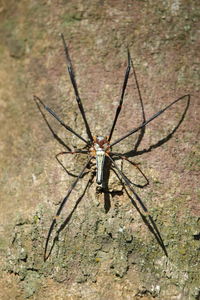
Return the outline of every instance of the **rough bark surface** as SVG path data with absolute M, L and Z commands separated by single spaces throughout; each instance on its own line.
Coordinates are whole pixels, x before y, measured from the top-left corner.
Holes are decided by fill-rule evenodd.
M 199 45 L 200 5 L 198 0 L 137 1 L 99 0 L 19 1 L 7 0 L 0 3 L 0 123 L 0 160 L 1 168 L 0 191 L 1 208 L 0 253 L 1 266 L 0 285 L 0 299 L 117 299 L 200 299 L 199 251 L 200 229 L 199 183 L 200 160 L 199 133 L 200 111 L 199 107 L 200 73 Z M 47 233 L 53 217 L 74 178 L 67 175 L 54 158 L 55 154 L 64 150 L 53 138 L 42 118 L 33 100 L 34 94 L 40 97 L 83 137 L 87 138 L 67 72 L 60 32 L 65 36 L 74 66 L 81 97 L 93 135 L 108 135 L 120 95 L 127 62 L 127 44 L 134 62 L 145 108 L 146 119 L 180 96 L 191 93 L 191 103 L 180 125 L 186 105 L 185 99 L 147 126 L 145 134 L 137 150 L 137 155 L 132 153 L 132 161 L 138 163 L 150 182 L 148 187 L 135 190 L 148 210 L 162 237 L 168 256 L 164 252 L 151 229 L 149 216 L 139 214 L 134 204 L 141 208 L 131 192 L 129 197 L 114 172 L 110 172 L 109 187 L 113 192 L 110 196 L 96 193 L 95 180 L 81 198 L 90 175 L 85 175 L 71 195 L 59 221 L 61 225 L 67 217 L 67 224 L 60 233 L 48 260 L 43 262 L 44 246 Z M 133 74 L 131 73 L 122 111 L 113 136 L 113 140 L 142 123 L 141 109 Z M 70 172 L 78 174 L 86 159 L 83 155 L 66 156 L 63 162 Z M 50 116 L 49 121 L 69 147 L 83 147 L 82 143 L 69 133 L 65 132 Z M 134 167 L 124 163 L 123 171 L 135 184 L 143 181 Z M 137 141 L 137 134 L 123 141 L 116 149 L 125 152 L 133 150 Z

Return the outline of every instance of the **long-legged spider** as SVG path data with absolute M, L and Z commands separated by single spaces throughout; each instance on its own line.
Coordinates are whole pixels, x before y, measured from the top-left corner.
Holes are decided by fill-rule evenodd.
M 52 109 L 45 105 L 43 101 L 38 97 L 34 95 L 34 99 L 41 114 L 48 127 L 57 141 L 64 146 L 68 150 L 58 153 L 56 156 L 57 161 L 63 166 L 62 162 L 60 161 L 59 156 L 67 154 L 84 154 L 89 156 L 87 161 L 82 170 L 70 187 L 66 195 L 62 201 L 50 226 L 45 245 L 44 258 L 46 260 L 50 254 L 51 250 L 47 256 L 47 251 L 49 240 L 58 218 L 71 193 L 86 170 L 90 166 L 90 162 L 95 159 L 96 161 L 96 182 L 100 189 L 104 190 L 104 169 L 106 161 L 110 161 L 111 168 L 113 169 L 117 176 L 125 186 L 127 186 L 126 190 L 128 195 L 131 197 L 127 190 L 127 187 L 140 203 L 143 210 L 146 214 L 148 212 L 146 208 L 142 203 L 141 200 L 133 188 L 133 184 L 116 164 L 115 159 L 125 160 L 135 166 L 144 177 L 146 182 L 142 187 L 146 186 L 148 184 L 148 180 L 137 164 L 130 161 L 126 155 L 112 151 L 113 147 L 131 135 L 141 130 L 141 135 L 143 135 L 146 126 L 155 119 L 176 103 L 186 98 L 187 98 L 187 105 L 185 110 L 185 114 L 189 105 L 190 99 L 190 95 L 188 94 L 180 97 L 169 104 L 146 120 L 144 110 L 142 99 L 134 67 L 130 54 L 129 49 L 127 50 L 128 62 L 123 82 L 121 94 L 111 129 L 108 136 L 93 136 L 90 129 L 79 93 L 72 64 L 63 34 L 61 34 L 67 65 L 67 67 L 76 99 L 85 127 L 88 138 L 88 141 L 80 135 L 65 123 L 63 121 Z M 131 68 L 132 68 L 136 84 L 142 110 L 143 122 L 138 126 L 119 138 L 111 142 L 112 137 L 123 103 L 125 93 Z M 68 131 L 85 143 L 85 147 L 82 149 L 71 151 L 62 139 L 56 134 L 47 120 L 41 108 L 42 107 L 50 114 Z M 163 244 L 161 237 L 156 229 L 161 244 Z M 94 179 L 95 173 L 93 173 L 92 180 Z

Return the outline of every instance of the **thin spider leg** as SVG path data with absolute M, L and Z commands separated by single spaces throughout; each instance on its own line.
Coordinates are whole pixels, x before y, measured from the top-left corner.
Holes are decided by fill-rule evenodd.
M 56 156 L 67 154 L 88 154 L 88 151 L 86 150 L 77 150 L 73 151 L 64 151 L 57 154 Z
M 132 150 L 124 153 L 120 153 L 121 156 L 122 155 L 128 157 L 132 157 L 137 155 L 137 156 L 151 151 L 159 147 L 165 143 L 170 139 L 172 138 L 174 134 L 178 129 L 182 123 L 184 119 L 186 114 L 189 107 L 190 101 L 187 101 L 187 105 L 186 105 L 184 110 L 182 114 L 180 119 L 174 128 L 170 131 L 168 135 L 163 138 L 155 143 L 155 144 L 150 145 L 148 148 L 138 151 Z
M 70 195 L 73 190 L 81 177 L 82 177 L 84 172 L 92 158 L 93 157 L 90 157 L 80 173 L 76 179 L 72 184 L 67 193 L 67 194 L 62 201 L 56 213 L 55 217 L 54 217 L 50 227 L 49 230 L 46 241 L 44 255 L 44 261 L 46 261 L 47 257 L 47 250 L 50 237 L 55 226 L 57 222 L 57 218 L 58 218 Z
M 146 207 L 141 205 L 142 201 L 141 199 L 135 191 L 134 190 L 134 195 L 136 199 L 142 208 L 145 213 L 143 214 L 140 210 L 137 204 L 129 193 L 126 187 L 124 186 L 125 191 L 131 202 L 139 213 L 143 220 L 145 224 L 154 235 L 159 245 L 160 245 L 164 252 L 167 257 L 168 257 L 168 254 L 166 249 L 161 235 L 158 229 L 156 224 L 151 216 L 148 211 Z M 114 168 L 111 168 L 112 170 L 120 181 L 124 184 L 123 180 L 121 179 L 119 175 Z M 143 209 L 146 208 L 146 210 Z M 148 217 L 149 221 L 147 219 Z
M 43 107 L 43 108 L 51 114 L 63 127 L 72 133 L 87 144 L 88 146 L 88 142 L 81 136 L 77 133 L 70 127 L 63 122 L 57 115 L 54 111 L 53 111 L 47 106 L 46 106 L 40 98 L 36 96 L 34 96 L 34 99 L 37 105 L 38 104 L 39 106 L 38 102 L 39 100 L 39 102 Z
M 146 121 L 145 115 L 143 102 L 141 93 L 138 81 L 137 76 L 133 62 L 131 58 L 130 57 L 131 61 L 131 64 L 133 71 L 135 81 L 137 88 L 139 98 L 142 110 L 143 123 L 144 122 Z
M 55 139 L 69 151 L 71 151 L 70 147 L 66 145 L 64 141 L 57 135 L 49 123 L 45 115 L 41 109 L 41 108 L 37 101 L 35 101 L 39 111 L 40 111 L 41 114 L 44 120 L 52 134 Z
M 129 193 L 126 187 L 125 186 L 125 190 L 127 195 L 131 201 L 131 202 L 139 213 L 142 218 L 142 219 L 145 224 L 149 228 L 150 232 L 152 232 L 156 239 L 159 245 L 160 245 L 166 256 L 167 258 L 168 256 L 168 254 L 166 248 L 164 244 L 164 242 L 160 233 L 155 222 L 152 217 L 149 213 L 145 215 L 142 214 L 139 208 L 132 197 Z M 138 202 L 141 203 L 142 201 L 141 199 L 135 191 L 135 193 L 134 195 Z
M 133 71 L 135 81 L 137 89 L 140 102 L 142 113 L 143 124 L 144 122 L 145 124 L 146 119 L 145 115 L 144 106 L 141 93 L 138 81 L 137 76 L 134 65 L 132 59 L 131 60 L 131 64 Z M 144 126 L 141 130 L 134 147 L 134 151 L 137 151 L 137 149 L 139 146 L 142 140 L 145 133 L 145 128 Z
M 69 221 L 70 220 L 73 213 L 77 207 L 81 199 L 82 199 L 86 192 L 87 188 L 88 188 L 92 185 L 94 176 L 95 176 L 93 173 L 92 175 L 88 180 L 82 195 L 80 196 L 75 205 L 73 209 L 69 215 L 57 231 L 58 234 L 64 229 L 66 225 Z
M 142 175 L 146 181 L 147 182 L 143 185 L 137 184 L 130 182 L 135 186 L 141 188 L 143 188 L 147 186 L 148 184 L 149 186 L 149 181 L 145 174 L 144 173 L 138 165 L 138 164 L 135 163 L 130 160 L 126 157 L 119 154 L 115 153 L 115 157 L 116 156 L 122 159 L 123 160 L 125 160 L 138 169 L 138 170 Z
M 183 99 L 186 97 L 188 97 L 188 104 L 190 100 L 190 95 L 188 94 L 189 95 L 185 95 L 177 99 L 168 105 L 163 109 L 158 112 L 151 117 L 139 126 L 136 128 L 132 130 L 128 133 L 115 141 L 116 142 L 111 143 L 110 147 L 114 146 L 115 145 L 129 136 L 138 131 L 144 127 L 153 120 L 159 116 L 163 113 L 174 104 Z
M 71 81 L 71 82 L 73 86 L 74 91 L 77 103 L 83 119 L 88 137 L 90 141 L 93 141 L 93 139 L 90 128 L 88 122 L 86 118 L 86 115 L 83 107 L 82 102 L 80 98 L 76 81 L 75 77 L 75 73 L 73 69 L 73 66 L 71 61 L 66 43 L 64 37 L 64 36 L 61 32 L 61 36 L 63 43 L 66 58 L 67 66 L 67 67 Z
M 113 165 L 118 172 L 122 178 L 124 182 L 133 193 L 135 195 L 136 195 L 135 191 L 132 186 L 132 183 L 130 181 L 119 168 L 116 164 L 114 160 L 112 159 L 110 155 L 107 154 L 107 155 L 111 161 Z M 146 215 L 148 215 L 149 214 L 147 209 L 141 201 L 139 199 L 139 202 L 142 208 Z
M 154 229 L 157 234 L 158 238 L 157 239 L 160 244 L 166 255 L 167 257 L 168 255 L 164 245 L 162 238 L 156 225 L 148 210 L 140 198 L 131 185 L 131 183 L 128 179 L 118 167 L 115 163 L 113 159 L 109 156 L 109 157 L 113 164 L 116 169 L 120 175 L 122 179 L 121 178 L 122 183 L 124 180 L 124 182 L 128 187 L 135 197 L 143 210 L 144 214 L 144 216 L 143 220 L 145 221 L 146 217 L 149 217 L 149 219 Z M 126 189 L 125 189 L 128 196 L 129 196 L 129 194 Z M 132 200 L 132 197 L 131 198 Z
M 123 104 L 123 101 L 126 88 L 128 81 L 130 71 L 131 67 L 131 61 L 129 49 L 127 50 L 128 60 L 128 64 L 126 70 L 123 84 L 122 89 L 121 95 L 118 106 L 116 112 L 114 120 L 112 126 L 109 136 L 108 141 L 110 141 L 111 140 L 114 129 L 119 115 Z
M 82 154 L 86 154 L 89 152 L 87 151 L 83 151 L 79 150 L 77 151 L 73 151 L 69 152 L 71 151 L 66 152 L 65 150 L 65 152 L 61 152 L 55 155 L 55 157 L 57 161 L 62 167 L 68 175 L 74 177 L 78 177 L 78 175 L 75 175 L 68 171 L 67 169 L 62 162 L 58 157 L 62 155 L 69 154 L 74 154 L 78 153 Z M 83 175 L 83 176 L 88 173 L 89 172 L 85 172 Z
M 66 227 L 70 220 L 72 216 L 78 205 L 84 196 L 88 188 L 92 185 L 94 176 L 93 174 L 91 178 L 90 177 L 85 187 L 83 192 L 79 198 L 77 200 L 74 207 L 70 213 L 64 221 L 59 227 L 58 230 L 57 230 L 51 246 L 49 250 L 48 255 L 46 257 L 46 261 L 50 255 L 53 249 L 55 243 L 58 239 L 60 232 Z

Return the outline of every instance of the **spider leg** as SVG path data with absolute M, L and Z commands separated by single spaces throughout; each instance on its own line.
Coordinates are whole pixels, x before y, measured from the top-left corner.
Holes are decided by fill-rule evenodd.
M 150 214 L 146 214 L 146 216 L 141 213 L 140 210 L 132 197 L 129 193 L 125 186 L 125 189 L 126 193 L 134 206 L 139 213 L 142 218 L 143 221 L 150 231 L 151 232 L 152 232 L 156 239 L 159 245 L 160 245 L 166 256 L 167 258 L 168 256 L 168 254 L 166 248 L 164 244 L 164 242 L 160 233 L 155 222 Z M 135 193 L 134 195 L 138 202 L 142 202 L 142 201 L 139 196 L 138 196 L 136 192 Z M 149 221 L 147 220 L 149 219 Z M 147 218 L 148 216 L 148 219 Z
M 73 174 L 67 170 L 67 169 L 62 162 L 58 157 L 62 155 L 69 154 L 74 154 L 78 153 L 82 154 L 86 154 L 89 152 L 87 151 L 83 151 L 80 150 L 76 151 L 67 151 L 61 152 L 55 155 L 55 157 L 57 161 L 62 167 L 69 176 L 78 177 L 78 176 Z M 89 172 L 85 172 L 83 175 L 83 176 L 88 173 Z
M 58 239 L 60 233 L 66 226 L 69 222 L 72 216 L 78 205 L 84 196 L 88 188 L 92 185 L 94 176 L 93 174 L 92 177 L 88 179 L 88 181 L 85 187 L 83 192 L 79 198 L 77 200 L 74 207 L 70 213 L 64 221 L 59 227 L 57 231 L 56 232 L 55 237 L 53 239 L 52 244 L 49 250 L 48 255 L 46 255 L 46 261 L 50 255 L 53 249 L 55 243 Z
M 107 155 L 111 161 L 113 165 L 120 175 L 122 177 L 123 181 L 129 188 L 133 193 L 135 195 L 136 195 L 135 191 L 132 186 L 132 183 L 130 181 L 125 175 L 119 168 L 115 162 L 111 157 L 110 155 Z M 149 214 L 147 209 L 141 201 L 139 201 L 140 204 L 142 208 L 145 213 L 146 214 L 148 215 Z
M 133 188 L 132 189 L 131 183 L 128 179 L 118 167 L 115 163 L 109 155 L 109 158 L 113 164 L 113 165 L 118 172 L 118 174 L 112 167 L 112 169 L 116 175 L 122 183 L 124 182 L 128 187 L 135 197 L 140 205 L 144 213 L 143 215 L 140 210 L 130 194 L 128 192 L 126 188 L 125 189 L 126 192 L 128 196 L 132 203 L 135 207 L 141 216 L 144 222 L 148 227 L 149 229 L 154 235 L 159 244 L 163 250 L 166 256 L 168 257 L 168 254 L 164 244 L 163 240 L 159 231 L 153 219 L 148 210 L 138 195 Z M 150 224 L 147 220 L 147 216 L 149 218 L 150 222 Z M 119 176 L 119 173 L 122 178 L 122 180 Z
M 144 127 L 153 120 L 159 116 L 166 111 L 166 110 L 179 101 L 185 98 L 186 96 L 188 99 L 188 104 L 190 101 L 190 95 L 188 94 L 183 96 L 182 96 L 174 101 L 172 102 L 163 109 L 158 112 L 152 116 L 147 120 L 139 126 L 136 128 L 135 128 L 125 135 L 115 141 L 116 142 L 111 143 L 110 147 L 114 146 L 115 145 L 129 136 L 138 131 Z
M 130 71 L 131 67 L 131 59 L 129 49 L 127 50 L 128 60 L 128 64 L 126 70 L 123 84 L 122 89 L 121 95 L 118 106 L 116 111 L 115 116 L 111 129 L 108 140 L 109 141 L 111 140 L 114 129 L 119 115 L 123 104 L 123 101 L 126 88 L 128 81 Z
M 67 66 L 67 67 L 71 81 L 74 91 L 76 98 L 77 103 L 83 119 L 88 137 L 90 141 L 93 141 L 93 139 L 90 128 L 88 122 L 86 118 L 86 115 L 83 107 L 82 102 L 80 98 L 76 81 L 75 77 L 75 73 L 73 69 L 73 66 L 71 61 L 66 43 L 64 37 L 64 36 L 61 32 L 61 36 L 63 43 L 66 58 Z
M 39 97 L 35 96 L 34 95 L 34 99 L 38 107 L 39 107 L 39 102 L 43 107 L 43 108 L 51 114 L 63 127 L 72 133 L 87 144 L 89 143 L 81 136 L 77 133 L 70 127 L 63 122 L 54 111 L 44 104 L 42 100 Z
M 45 115 L 41 109 L 41 108 L 37 101 L 36 100 L 36 104 L 38 108 L 38 109 L 40 112 L 44 120 L 52 134 L 55 139 L 69 151 L 71 151 L 70 147 L 66 145 L 64 141 L 57 135 L 49 123 Z
M 73 190 L 81 177 L 82 177 L 84 172 L 92 158 L 93 157 L 90 157 L 80 173 L 74 182 L 73 182 L 68 191 L 67 194 L 62 201 L 58 209 L 49 229 L 45 245 L 44 256 L 44 261 L 46 261 L 49 256 L 48 254 L 47 256 L 47 251 L 49 240 L 51 236 L 53 230 L 57 222 L 57 218 L 58 218 L 70 195 Z
M 125 156 L 123 156 L 119 154 L 115 153 L 114 155 L 118 157 L 123 160 L 125 160 L 138 169 L 138 170 L 142 175 L 146 181 L 146 183 L 142 185 L 133 183 L 129 180 L 131 184 L 132 183 L 135 186 L 141 188 L 143 188 L 147 186 L 148 184 L 149 186 L 149 181 L 145 174 L 144 173 L 138 165 L 138 164 L 135 163 L 130 160 Z
M 146 119 L 145 115 L 144 106 L 141 93 L 138 81 L 137 76 L 134 65 L 132 59 L 131 60 L 131 64 L 133 71 L 135 81 L 137 89 L 140 102 L 142 113 L 143 124 L 144 122 L 145 124 Z M 139 146 L 142 140 L 145 133 L 145 127 L 141 128 L 141 130 L 136 142 L 134 149 L 134 151 L 137 151 L 137 149 Z
M 137 76 L 133 62 L 131 58 L 130 57 L 131 61 L 131 64 L 133 71 L 135 81 L 137 89 L 140 102 L 142 110 L 142 115 L 143 121 L 144 123 L 146 119 L 145 116 L 144 107 L 141 93 L 138 81 Z

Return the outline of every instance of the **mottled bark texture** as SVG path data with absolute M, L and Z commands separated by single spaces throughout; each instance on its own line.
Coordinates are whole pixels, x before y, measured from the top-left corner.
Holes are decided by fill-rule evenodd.
M 199 250 L 200 245 L 199 168 L 200 164 L 199 131 L 200 114 L 199 105 L 199 32 L 200 2 L 196 0 L 136 1 L 101 0 L 17 1 L 9 0 L 0 2 L 0 150 L 1 169 L 0 188 L 1 221 L 0 242 L 1 274 L 0 279 L 0 299 L 10 299 L 95 299 L 200 299 Z M 149 186 L 142 189 L 134 188 L 139 198 L 123 187 L 113 170 L 108 171 L 110 194 L 97 194 L 95 182 L 84 191 L 92 173 L 85 175 L 74 190 L 58 222 L 62 226 L 57 237 L 55 228 L 53 233 L 56 238 L 51 253 L 47 261 L 43 261 L 45 240 L 53 217 L 75 176 L 69 176 L 54 158 L 56 154 L 66 149 L 55 140 L 41 116 L 33 100 L 33 95 L 37 95 L 71 127 L 86 139 L 87 137 L 67 71 L 62 42 L 58 34 L 62 32 L 65 36 L 73 63 L 80 94 L 93 135 L 108 135 L 120 96 L 127 63 L 127 44 L 134 63 L 147 119 L 179 96 L 191 93 L 191 103 L 182 121 L 187 100 L 182 101 L 147 126 L 145 133 L 138 143 L 139 132 L 123 141 L 113 149 L 122 153 L 128 153 L 131 160 L 138 164 L 150 182 Z M 121 113 L 113 134 L 113 141 L 142 123 L 142 113 L 133 73 L 131 73 Z M 48 120 L 57 133 L 70 148 L 81 148 L 85 143 L 60 127 L 50 116 Z M 79 154 L 65 156 L 62 162 L 70 173 L 78 174 L 86 162 L 87 156 Z M 136 184 L 144 184 L 144 179 L 136 168 L 125 161 L 122 166 L 125 174 Z M 148 208 L 150 215 L 143 213 L 138 199 Z M 155 228 L 159 231 L 169 257 L 163 251 L 160 238 Z

